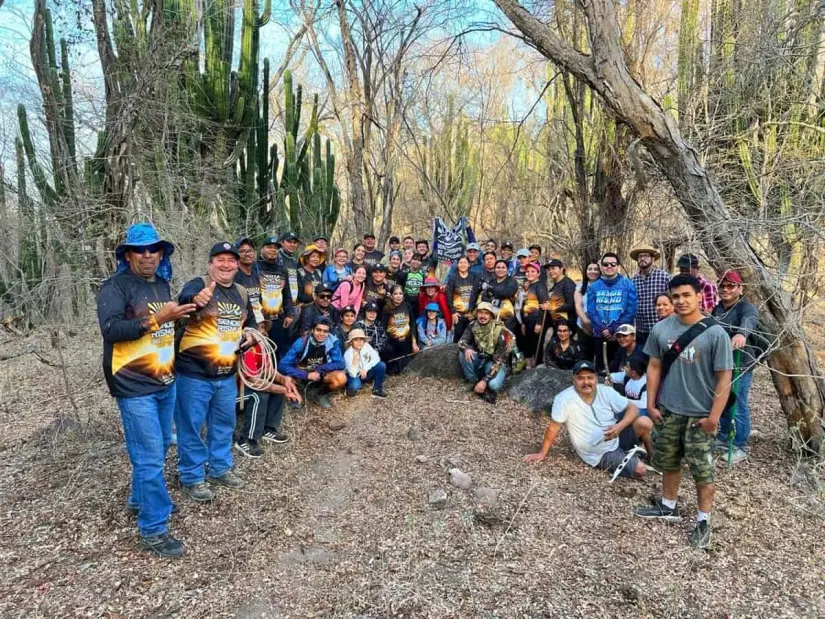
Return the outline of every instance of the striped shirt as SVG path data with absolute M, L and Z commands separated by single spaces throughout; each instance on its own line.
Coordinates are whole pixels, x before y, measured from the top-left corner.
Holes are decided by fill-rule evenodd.
M 655 305 L 657 296 L 667 290 L 671 275 L 661 269 L 653 268 L 646 275 L 638 271 L 631 279 L 636 288 L 638 301 L 636 317 L 636 329 L 643 333 L 649 333 L 657 320 Z

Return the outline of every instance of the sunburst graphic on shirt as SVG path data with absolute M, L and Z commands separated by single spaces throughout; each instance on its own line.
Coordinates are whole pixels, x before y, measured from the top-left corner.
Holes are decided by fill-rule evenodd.
M 540 302 L 538 296 L 531 292 L 527 296 L 525 300 L 524 307 L 524 312 L 529 314 L 537 312 L 540 308 Z
M 240 307 L 235 304 L 218 303 L 218 309 L 221 313 L 220 317 L 213 314 L 202 315 L 200 320 L 190 320 L 187 324 L 179 346 L 179 352 L 198 358 L 211 365 L 222 367 L 231 367 L 236 361 L 236 351 L 238 347 L 242 331 L 241 321 L 242 315 Z
M 234 303 L 217 302 L 218 309 L 218 313 L 221 318 L 234 319 L 241 319 L 242 310 L 240 306 Z
M 171 375 L 174 363 L 174 331 L 164 325 L 163 329 L 153 334 L 147 333 L 137 340 L 114 343 L 112 351 L 112 373 L 116 374 L 121 371 L 131 371 L 158 379 Z

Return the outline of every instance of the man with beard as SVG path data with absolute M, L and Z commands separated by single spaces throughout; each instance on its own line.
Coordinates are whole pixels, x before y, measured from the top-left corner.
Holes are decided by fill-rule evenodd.
M 172 437 L 172 422 L 176 399 L 176 387 L 174 367 L 174 321 L 185 318 L 198 308 L 192 303 L 180 304 L 172 302 L 169 283 L 172 273 L 169 258 L 175 247 L 160 237 L 151 223 L 136 223 L 128 229 L 125 241 L 116 248 L 117 272 L 104 282 L 97 299 L 98 318 L 104 343 L 103 368 L 107 385 L 120 410 L 126 446 L 132 468 L 132 482 L 127 507 L 136 513 L 141 546 L 163 557 L 178 557 L 184 554 L 184 545 L 168 533 L 167 520 L 174 509 L 164 479 L 164 461 Z
M 261 310 L 265 321 L 269 324 L 268 336 L 277 346 L 277 355 L 279 360 L 288 349 L 290 342 L 290 327 L 293 321 L 293 301 L 288 284 L 288 273 L 279 257 L 279 237 L 271 236 L 264 240 L 257 266 L 259 281 Z
M 656 310 L 656 300 L 659 295 L 667 291 L 667 286 L 671 276 L 663 270 L 654 267 L 654 261 L 659 259 L 660 255 L 659 251 L 651 246 L 643 245 L 633 249 L 630 253 L 631 259 L 636 261 L 639 270 L 631 279 L 636 289 L 637 295 L 636 338 L 639 345 L 643 347 L 653 326 L 658 320 Z
M 334 291 L 323 283 L 317 285 L 314 291 L 314 299 L 313 303 L 304 307 L 302 311 L 299 331 L 301 336 L 305 336 L 310 329 L 321 317 L 327 318 L 333 327 L 338 324 L 340 319 L 338 310 L 331 305 L 332 296 Z
M 368 233 L 363 236 L 363 243 L 366 251 L 365 252 L 364 259 L 365 263 L 371 267 L 381 262 L 385 254 L 376 248 L 376 238 L 372 233 Z
M 647 469 L 636 452 L 635 446 L 649 437 L 653 427 L 651 420 L 646 417 L 640 417 L 637 407 L 611 387 L 601 385 L 594 365 L 588 361 L 578 361 L 573 368 L 573 385 L 560 393 L 553 400 L 551 420 L 546 430 L 541 450 L 524 458 L 525 462 L 540 462 L 545 459 L 556 440 L 562 425 L 566 426 L 574 449 L 581 459 L 592 467 L 597 467 L 622 476 L 640 478 L 646 475 Z
M 245 287 L 234 282 L 239 254 L 232 244 L 220 241 L 211 248 L 207 275 L 192 279 L 184 286 L 179 296 L 180 304 L 195 304 L 197 309 L 186 322 L 180 338 L 175 365 L 178 375 L 178 394 L 174 417 L 178 438 L 178 467 L 183 494 L 193 500 L 201 502 L 211 501 L 215 496 L 207 483 L 235 489 L 243 487 L 244 483 L 233 471 L 232 447 L 235 424 L 237 353 L 243 339 L 246 347 L 255 344 L 250 334 L 243 335 L 243 329 L 258 327 Z M 207 428 L 205 442 L 202 433 L 204 424 Z
M 494 322 L 496 310 L 490 303 L 482 302 L 476 309 L 476 318 L 464 332 L 459 342 L 459 363 L 465 378 L 473 384 L 473 391 L 489 403 L 495 403 L 499 392 L 503 387 L 507 371 L 507 365 L 514 341 L 514 336 L 499 322 Z

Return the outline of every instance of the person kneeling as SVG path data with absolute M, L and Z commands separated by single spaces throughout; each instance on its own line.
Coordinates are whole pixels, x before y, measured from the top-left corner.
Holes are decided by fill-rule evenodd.
M 474 392 L 490 403 L 495 403 L 498 392 L 502 389 L 506 376 L 508 358 L 513 346 L 514 336 L 500 323 L 494 322 L 496 310 L 490 303 L 482 302 L 477 307 L 476 318 L 463 333 L 459 343 L 459 362 L 464 375 L 467 380 L 474 383 Z
M 353 329 L 348 338 L 349 347 L 344 355 L 344 360 L 347 373 L 347 396 L 351 397 L 357 394 L 364 382 L 374 380 L 372 392 L 373 397 L 386 399 L 387 395 L 383 388 L 383 383 L 386 372 L 386 366 L 376 351 L 367 341 L 365 333 L 359 329 Z
M 541 451 L 524 457 L 525 462 L 540 462 L 546 458 L 557 437 L 562 425 L 566 424 L 573 447 L 582 460 L 590 466 L 601 468 L 624 477 L 644 478 L 648 469 L 633 451 L 642 451 L 637 446 L 639 441 L 647 443 L 653 426 L 649 418 L 639 416 L 638 409 L 611 387 L 600 385 L 595 367 L 590 361 L 580 361 L 573 367 L 573 385 L 560 393 L 554 398 L 550 423 L 545 433 Z
M 346 383 L 346 376 L 344 372 L 344 362 L 335 336 L 330 335 L 330 321 L 324 317 L 319 317 L 312 326 L 310 331 L 295 342 L 281 362 L 280 370 L 283 374 L 296 380 L 299 384 L 308 383 L 317 383 L 317 392 L 314 397 L 315 403 L 326 410 L 332 406 L 328 398 L 328 394 L 343 388 Z

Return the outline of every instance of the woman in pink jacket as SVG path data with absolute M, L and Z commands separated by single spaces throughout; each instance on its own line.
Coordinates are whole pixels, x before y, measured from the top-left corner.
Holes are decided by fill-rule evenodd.
M 359 265 L 354 271 L 352 280 L 348 281 L 342 281 L 338 286 L 332 298 L 332 305 L 340 311 L 343 307 L 352 306 L 359 314 L 365 289 L 365 281 L 367 277 L 367 268 L 363 265 Z

